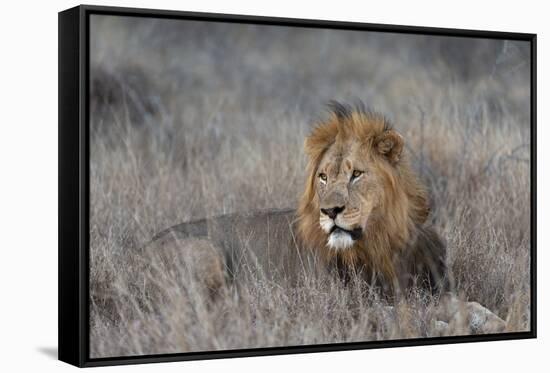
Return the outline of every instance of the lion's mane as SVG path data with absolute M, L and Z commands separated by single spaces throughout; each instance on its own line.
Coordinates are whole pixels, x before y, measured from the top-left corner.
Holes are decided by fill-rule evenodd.
M 423 228 L 430 211 L 426 189 L 414 174 L 402 150 L 403 145 L 401 136 L 392 130 L 387 120 L 382 116 L 360 107 L 354 107 L 333 103 L 330 118 L 319 123 L 305 141 L 305 149 L 309 159 L 305 189 L 300 199 L 298 211 L 298 234 L 302 245 L 312 250 L 318 250 L 327 261 L 336 259 L 348 266 L 367 268 L 368 273 L 394 285 L 398 278 L 398 272 L 405 269 L 413 272 L 417 270 L 419 262 L 429 267 L 432 262 L 439 262 L 442 258 L 427 258 L 430 254 L 429 250 L 423 250 L 419 245 L 433 245 L 429 242 L 424 242 L 425 238 L 439 240 L 437 235 L 433 236 Z M 354 141 L 359 141 L 372 152 L 373 167 L 383 184 L 380 206 L 376 217 L 360 241 L 353 248 L 343 251 L 335 251 L 327 246 L 327 234 L 321 228 L 319 222 L 319 202 L 316 191 L 316 175 L 319 164 L 326 151 L 334 144 L 338 137 Z

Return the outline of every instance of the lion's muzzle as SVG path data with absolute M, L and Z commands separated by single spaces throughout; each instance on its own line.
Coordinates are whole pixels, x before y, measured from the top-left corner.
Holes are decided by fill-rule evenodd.
M 341 213 L 345 209 L 341 208 L 336 208 L 336 212 L 332 209 L 321 209 L 320 220 L 320 224 L 322 228 L 328 235 L 327 245 L 331 248 L 337 250 L 347 249 L 353 246 L 355 242 L 361 238 L 363 234 L 363 231 L 361 227 L 355 227 L 346 223 Z

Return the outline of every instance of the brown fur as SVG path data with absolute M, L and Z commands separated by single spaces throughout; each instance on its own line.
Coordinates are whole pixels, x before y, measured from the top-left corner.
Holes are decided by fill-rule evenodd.
M 301 244 L 310 250 L 317 250 L 326 261 L 340 263 L 345 267 L 360 268 L 383 285 L 392 288 L 398 285 L 407 286 L 413 275 L 419 275 L 430 281 L 439 280 L 444 277 L 444 247 L 439 237 L 428 228 L 423 227 L 429 214 L 429 209 L 426 190 L 413 173 L 403 152 L 403 138 L 391 128 L 383 116 L 358 108 L 354 109 L 335 103 L 330 118 L 317 125 L 305 142 L 305 150 L 309 158 L 306 185 L 298 208 L 298 232 Z M 368 221 L 364 234 L 350 249 L 335 250 L 326 245 L 329 235 L 321 229 L 319 215 L 321 199 L 317 180 L 320 164 L 334 146 L 346 149 L 357 147 L 358 151 L 350 153 L 347 159 L 352 163 L 356 161 L 357 154 L 367 158 L 370 172 L 368 183 L 378 183 L 367 187 L 377 191 L 373 206 L 363 218 Z

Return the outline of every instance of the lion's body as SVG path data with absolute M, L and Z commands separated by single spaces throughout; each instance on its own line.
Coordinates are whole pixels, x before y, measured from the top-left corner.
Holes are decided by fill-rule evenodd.
M 261 211 L 245 214 L 233 214 L 176 225 L 157 235 L 147 248 L 164 254 L 167 247 L 180 247 L 191 239 L 195 238 L 208 239 L 218 251 L 215 255 L 223 261 L 224 276 L 231 281 L 237 281 L 251 275 L 259 279 L 268 279 L 278 281 L 295 280 L 297 276 L 312 269 L 313 257 L 311 252 L 299 250 L 295 229 L 296 214 L 294 209 Z M 217 273 L 204 273 L 204 277 L 219 277 Z M 212 255 L 204 260 L 211 261 L 219 260 Z
M 161 256 L 165 260 L 176 260 L 177 255 L 193 258 L 194 267 L 190 269 L 199 280 L 215 286 L 221 285 L 224 281 L 237 282 L 252 275 L 257 279 L 281 282 L 294 282 L 301 277 L 322 273 L 329 275 L 340 275 L 344 280 L 348 275 L 348 264 L 333 257 L 328 260 L 319 253 L 304 246 L 299 239 L 297 211 L 293 209 L 260 211 L 248 214 L 233 214 L 176 225 L 158 234 L 147 247 L 149 255 Z M 396 258 L 394 265 L 402 288 L 417 284 L 425 288 L 445 277 L 445 248 L 438 236 L 430 228 L 418 228 L 416 236 L 405 250 L 403 257 Z M 371 272 L 363 271 L 359 268 L 354 268 L 367 282 L 384 288 L 386 284 L 381 279 L 373 278 Z M 196 240 L 209 241 L 216 250 L 205 249 L 202 245 L 198 245 Z
M 175 226 L 156 236 L 150 247 L 182 245 L 185 240 L 199 237 L 210 241 L 216 249 L 216 254 L 223 262 L 225 277 L 236 279 L 243 273 L 256 273 L 271 279 L 295 278 L 297 274 L 312 270 L 311 265 L 337 271 L 344 278 L 351 272 L 358 273 L 368 282 L 391 292 L 405 289 L 414 285 L 438 291 L 446 286 L 445 246 L 442 240 L 426 222 L 429 212 L 426 190 L 413 173 L 403 152 L 403 139 L 391 128 L 383 117 L 366 111 L 335 104 L 331 117 L 317 126 L 306 140 L 305 148 L 309 158 L 308 173 L 304 192 L 297 210 L 270 211 L 228 215 Z M 245 265 L 253 271 L 241 271 Z M 206 261 L 215 259 L 204 256 Z

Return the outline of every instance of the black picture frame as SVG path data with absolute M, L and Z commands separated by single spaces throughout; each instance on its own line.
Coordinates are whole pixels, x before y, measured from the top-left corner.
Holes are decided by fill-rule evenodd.
M 235 15 L 81 5 L 59 13 L 59 71 L 59 238 L 58 256 L 59 264 L 59 317 L 58 322 L 59 360 L 81 367 L 143 363 L 303 353 L 378 348 L 536 338 L 537 323 L 536 306 L 536 82 L 536 34 L 390 25 Z M 306 27 L 315 28 L 378 31 L 398 33 L 529 41 L 531 50 L 531 146 L 530 150 L 531 200 L 531 331 L 525 332 L 431 338 L 317 345 L 292 347 L 263 348 L 105 358 L 89 358 L 89 215 L 89 92 L 89 19 L 92 14 L 161 18 Z

